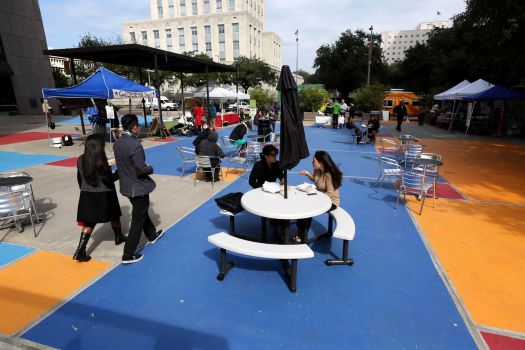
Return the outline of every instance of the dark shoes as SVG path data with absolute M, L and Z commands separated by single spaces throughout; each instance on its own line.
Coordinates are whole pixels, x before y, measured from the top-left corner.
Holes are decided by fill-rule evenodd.
M 126 235 L 125 237 L 122 233 L 121 227 L 112 227 L 113 231 L 114 231 L 115 245 L 119 245 L 122 243 L 126 242 Z
M 79 244 L 73 256 L 73 259 L 78 261 L 81 262 L 86 262 L 88 261 L 92 258 L 87 254 L 86 249 L 87 244 L 90 237 L 90 234 L 85 234 L 87 233 L 82 232 L 80 236 L 80 239 Z
M 135 253 L 134 255 L 127 257 L 122 256 L 122 263 L 125 264 L 130 264 L 135 263 L 143 259 L 143 255 L 139 253 Z
M 149 241 L 149 243 L 153 244 L 159 239 L 162 237 L 164 233 L 163 230 L 160 230 L 156 232 L 156 233 L 152 238 L 148 237 Z

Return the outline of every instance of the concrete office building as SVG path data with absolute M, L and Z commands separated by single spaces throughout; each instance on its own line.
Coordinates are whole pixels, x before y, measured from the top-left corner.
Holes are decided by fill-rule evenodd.
M 20 114 L 33 115 L 42 113 L 40 99 L 42 95 L 41 89 L 45 87 L 55 87 L 49 58 L 41 52 L 47 48 L 46 39 L 41 15 L 38 0 L 2 0 L 0 8 L 0 113 L 6 114 L 18 111 Z
M 215 61 L 231 65 L 235 58 L 242 56 L 261 59 L 276 69 L 281 69 L 281 40 L 276 34 L 269 32 L 264 32 L 264 0 L 150 0 L 151 19 L 140 21 L 126 22 L 122 24 L 122 35 L 124 43 L 136 43 L 179 53 L 189 52 L 204 53 Z
M 438 21 L 434 22 L 427 22 L 421 23 L 413 30 L 391 31 L 382 32 L 381 36 L 382 40 L 381 46 L 384 57 L 388 65 L 404 59 L 406 50 L 414 46 L 418 43 L 425 43 L 428 38 L 428 33 L 433 29 L 438 27 L 443 28 L 448 28 L 449 25 L 447 21 Z

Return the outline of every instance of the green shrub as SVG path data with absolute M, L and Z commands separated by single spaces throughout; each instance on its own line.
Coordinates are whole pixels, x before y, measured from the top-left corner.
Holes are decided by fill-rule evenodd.
M 328 96 L 326 92 L 317 87 L 308 87 L 310 88 L 305 88 L 298 92 L 299 104 L 302 111 L 315 111 L 319 110 L 324 103 L 328 100 Z

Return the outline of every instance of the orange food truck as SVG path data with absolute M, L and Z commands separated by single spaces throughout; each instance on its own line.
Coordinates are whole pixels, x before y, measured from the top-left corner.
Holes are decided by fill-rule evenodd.
M 388 111 L 390 116 L 393 117 L 394 115 L 393 109 L 402 101 L 408 101 L 407 112 L 409 117 L 417 117 L 419 114 L 419 108 L 422 104 L 419 98 L 413 92 L 401 90 L 393 89 L 392 90 L 386 91 L 385 94 L 382 111 Z

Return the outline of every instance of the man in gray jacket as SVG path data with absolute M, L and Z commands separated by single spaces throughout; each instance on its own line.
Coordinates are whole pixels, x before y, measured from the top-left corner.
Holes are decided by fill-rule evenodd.
M 140 261 L 143 257 L 141 253 L 136 253 L 136 249 L 140 241 L 142 230 L 151 244 L 154 243 L 163 235 L 163 230 L 157 231 L 148 214 L 149 204 L 149 194 L 155 189 L 156 185 L 154 181 L 149 177 L 153 172 L 153 166 L 145 164 L 145 154 L 142 146 L 138 139 L 140 128 L 137 116 L 132 114 L 128 114 L 123 117 L 121 121 L 124 131 L 119 139 L 117 139 L 114 145 L 114 152 L 120 180 L 120 192 L 130 200 L 132 207 L 132 217 L 128 237 L 124 247 L 122 262 L 128 264 Z

